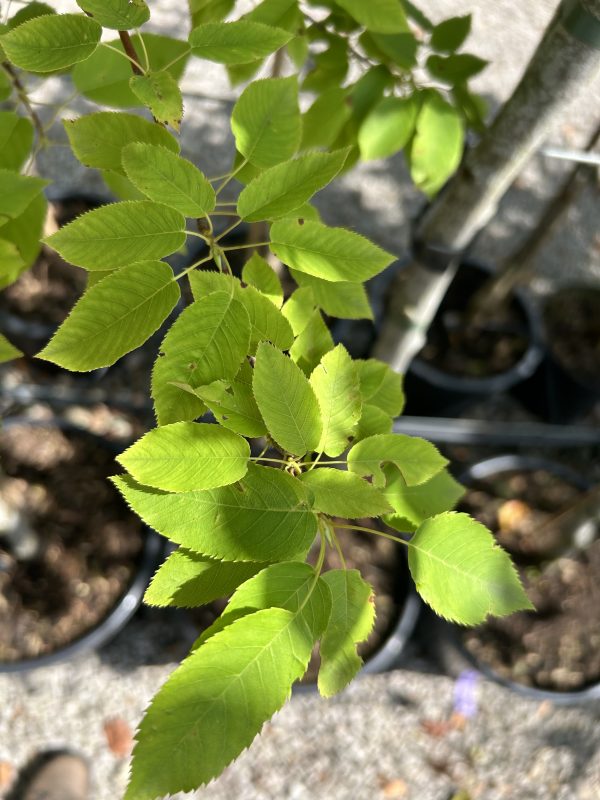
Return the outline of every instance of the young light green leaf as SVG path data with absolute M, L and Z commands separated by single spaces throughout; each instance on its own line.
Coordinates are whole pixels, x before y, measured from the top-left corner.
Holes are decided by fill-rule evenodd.
M 310 287 L 296 289 L 285 303 L 282 309 L 282 313 L 290 324 L 293 331 L 294 336 L 299 336 L 306 327 L 313 316 L 316 308 L 315 298 Z
M 315 639 L 301 615 L 278 608 L 270 608 L 242 617 L 213 637 L 189 656 L 171 676 L 154 698 L 140 726 L 133 755 L 131 779 L 124 800 L 145 800 L 181 791 L 189 792 L 218 775 L 244 748 L 248 747 L 266 720 L 281 707 L 289 696 L 292 683 L 305 673 Z M 176 726 L 164 724 L 165 717 L 177 721 Z
M 310 383 L 316 395 L 320 410 L 323 427 L 317 450 L 333 457 L 340 455 L 349 445 L 361 415 L 362 402 L 358 372 L 354 363 L 343 345 L 339 344 L 324 356 L 310 377 Z
M 242 271 L 242 279 L 245 283 L 253 286 L 264 295 L 279 309 L 283 302 L 283 291 L 280 280 L 274 270 L 265 259 L 255 252 L 251 257 L 244 265 Z
M 415 486 L 408 486 L 397 469 L 392 466 L 385 466 L 384 471 L 386 478 L 386 486 L 383 492 L 386 498 L 393 507 L 396 513 L 385 517 L 386 524 L 405 532 L 413 531 L 428 518 L 453 509 L 466 490 L 448 473 L 447 469 L 443 469 L 426 482 Z
M 327 315 L 347 319 L 373 319 L 373 314 L 365 288 L 361 283 L 338 282 L 334 283 L 317 278 L 312 275 L 294 270 L 290 270 L 293 278 L 300 287 L 308 287 L 312 290 L 312 294 L 315 302 Z
M 383 33 L 391 33 L 404 32 L 409 30 L 404 10 L 399 0 L 370 0 L 366 2 L 362 0 L 336 0 L 337 4 L 346 10 L 352 17 L 371 31 Z
M 261 343 L 258 348 L 254 370 L 253 387 L 257 404 L 271 436 L 279 446 L 288 452 L 297 456 L 301 456 L 316 449 L 321 437 L 322 426 L 317 399 L 308 380 L 298 366 L 288 357 L 268 343 Z
M 205 407 L 199 398 L 181 390 L 175 384 L 188 384 L 194 389 L 220 379 L 227 380 L 233 379 L 249 349 L 250 337 L 250 322 L 244 307 L 231 294 L 217 292 L 198 300 L 184 310 L 164 338 L 152 374 L 152 391 L 158 423 L 162 425 L 181 420 L 193 419 L 203 413 Z
M 247 474 L 238 484 L 205 491 L 195 491 L 172 494 L 158 491 L 136 483 L 127 476 L 120 476 L 112 480 L 133 510 L 149 525 L 163 535 L 190 550 L 218 559 L 229 561 L 269 561 L 290 559 L 306 554 L 316 534 L 318 521 L 311 509 L 312 496 L 307 488 L 297 479 L 280 470 L 249 464 Z M 234 436 L 218 426 L 210 425 L 213 429 Z
M 193 54 L 198 57 L 226 64 L 246 64 L 265 57 L 282 47 L 292 38 L 291 33 L 272 26 L 242 19 L 232 22 L 217 22 L 207 23 L 192 30 L 189 41 Z
M 361 153 L 361 157 L 365 160 L 384 159 L 389 157 L 401 150 L 408 142 L 414 131 L 417 116 L 418 106 L 414 96 L 405 98 L 389 97 L 382 99 L 368 115 L 359 130 L 358 141 Z
M 131 77 L 129 84 L 132 91 L 136 96 L 150 111 L 157 122 L 170 126 L 178 131 L 183 114 L 183 99 L 178 83 L 167 70 L 151 72 L 144 75 L 135 75 Z
M 445 20 L 434 27 L 430 39 L 430 45 L 433 49 L 444 52 L 452 52 L 456 50 L 463 44 L 471 29 L 472 15 L 469 14 L 464 16 L 454 17 Z
M 334 349 L 334 342 L 330 332 L 319 310 L 315 310 L 308 322 L 289 349 L 289 354 L 292 359 L 308 377 L 315 369 L 325 354 Z
M 111 112 L 98 112 L 72 120 L 64 120 L 64 124 L 73 152 L 80 162 L 89 167 L 110 170 L 125 175 L 122 163 L 122 149 L 131 142 L 141 142 L 162 146 L 175 153 L 179 153 L 179 143 L 164 127 L 132 114 Z
M 179 286 L 174 279 L 172 269 L 163 261 L 146 261 L 132 264 L 110 274 L 99 283 L 89 289 L 77 303 L 65 321 L 37 357 L 41 358 L 73 371 L 88 371 L 111 365 L 128 352 L 140 346 L 159 328 L 176 304 L 180 296 Z
M 322 696 L 330 697 L 343 689 L 357 673 L 363 664 L 356 651 L 356 645 L 367 639 L 373 627 L 375 616 L 372 587 L 363 580 L 358 570 L 331 570 L 322 575 L 322 581 L 329 587 L 332 597 L 332 610 L 328 625 L 320 645 L 321 665 L 318 678 L 318 688 Z
M 350 451 L 347 458 L 348 468 L 360 476 L 371 477 L 375 486 L 381 488 L 385 486 L 385 476 L 381 468 L 382 463 L 393 463 L 400 471 L 406 483 L 411 486 L 425 482 L 442 469 L 448 462 L 431 443 L 419 438 L 400 434 L 384 434 L 372 436 L 357 443 Z
M 85 12 L 99 23 L 102 27 L 117 30 L 127 30 L 139 27 L 150 19 L 150 11 L 144 0 L 76 0 L 78 6 Z
M 122 149 L 122 163 L 126 174 L 133 184 L 149 198 L 175 209 L 187 217 L 196 218 L 202 217 L 213 210 L 216 202 L 214 189 L 200 170 L 189 161 L 160 146 L 141 143 L 131 143 Z
M 357 443 L 362 440 L 379 434 L 392 434 L 393 422 L 392 418 L 378 407 L 367 403 L 363 403 L 361 416 L 354 435 L 354 442 Z
M 330 281 L 361 282 L 377 274 L 394 261 L 394 257 L 357 233 L 341 228 L 332 228 L 318 222 L 306 221 L 301 225 L 295 220 L 283 219 L 274 223 L 271 228 L 271 249 L 276 256 L 293 269 Z
M 20 216 L 49 182 L 39 178 L 20 174 L 8 169 L 0 169 L 0 184 L 2 188 L 0 195 L 0 227 L 7 222 Z
M 205 387 L 200 387 L 195 390 L 196 394 L 206 405 L 220 424 L 246 437 L 254 438 L 266 435 L 267 430 L 253 395 L 252 384 L 253 370 L 247 361 L 242 363 L 240 370 L 233 381 L 229 384 L 223 381 L 216 381 Z
M 405 403 L 405 398 L 403 388 L 403 379 L 401 375 L 393 370 L 385 363 L 376 359 L 355 360 L 359 375 L 361 394 L 364 402 L 379 408 L 390 417 L 396 417 L 401 414 Z
M 101 105 L 122 108 L 130 108 L 144 105 L 131 90 L 129 84 L 132 74 L 131 65 L 125 55 L 120 38 L 103 43 L 108 46 L 101 46 L 84 62 L 74 66 L 72 73 L 72 79 L 76 89 L 89 99 Z M 138 53 L 147 53 L 151 69 L 156 72 L 165 69 L 177 80 L 181 77 L 185 68 L 189 49 L 187 42 L 156 34 L 143 32 L 143 34 L 131 34 L 131 41 Z
M 151 487 L 177 492 L 225 486 L 241 479 L 247 472 L 250 449 L 247 441 L 234 433 L 219 426 L 205 423 L 180 422 L 150 430 L 116 459 L 136 480 Z
M 242 583 L 246 581 L 267 565 L 263 563 L 243 562 L 225 562 L 217 560 L 179 548 L 171 554 L 158 569 L 144 595 L 144 602 L 152 606 L 173 606 L 183 608 L 197 607 L 211 602 L 219 598 L 228 596 Z
M 327 185 L 341 169 L 348 154 L 348 150 L 342 150 L 332 153 L 311 153 L 277 165 L 264 171 L 243 189 L 238 199 L 238 214 L 248 222 L 279 218 L 300 207 L 306 202 L 320 189 Z
M 185 218 L 178 212 L 162 204 L 148 201 L 124 201 L 95 209 L 82 215 L 50 236 L 45 241 L 71 263 L 89 270 L 107 270 L 120 267 L 143 260 L 159 259 L 178 250 L 186 242 Z
M 32 72 L 50 72 L 68 67 L 89 57 L 97 47 L 103 30 L 97 22 L 83 15 L 73 14 L 52 14 L 39 16 L 27 21 L 0 37 L 0 43 L 11 63 L 20 68 Z
M 504 616 L 519 610 L 534 608 L 524 592 L 516 571 L 505 551 L 497 545 L 489 529 L 464 513 L 448 512 L 431 518 L 422 523 L 408 544 L 410 570 L 417 589 L 425 601 L 442 617 L 466 625 L 475 625 L 485 621 L 488 615 Z
M 28 118 L 18 116 L 14 111 L 0 111 L 0 169 L 19 171 L 29 156 L 33 142 L 34 133 L 32 124 Z
M 8 341 L 4 335 L 0 334 L 0 363 L 4 363 L 13 360 L 22 356 L 22 352 Z
M 376 517 L 394 510 L 382 492 L 355 474 L 341 470 L 319 466 L 302 474 L 299 479 L 312 490 L 314 497 L 313 510 L 333 516 L 348 519 L 356 519 L 364 517 Z
M 462 154 L 464 138 L 464 127 L 461 115 L 436 92 L 426 91 L 417 120 L 416 131 L 409 148 L 408 159 L 412 177 L 416 185 L 430 197 L 435 194 L 458 167 Z
M 301 132 L 301 122 L 298 104 L 298 90 L 296 76 L 285 78 L 274 78 L 257 80 L 246 87 L 234 107 L 231 119 L 231 125 L 238 151 L 252 164 L 264 168 L 270 167 L 287 160 L 295 153 L 300 142 Z

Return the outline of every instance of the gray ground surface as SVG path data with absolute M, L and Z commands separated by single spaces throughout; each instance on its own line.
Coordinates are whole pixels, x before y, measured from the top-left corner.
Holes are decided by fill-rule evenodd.
M 326 702 L 314 696 L 298 696 L 266 727 L 264 735 L 221 778 L 197 795 L 208 800 L 371 800 L 406 797 L 415 800 L 446 800 L 462 788 L 473 798 L 529 800 L 590 800 L 600 797 L 600 706 L 566 709 L 520 698 L 492 684 L 480 683 L 478 712 L 462 731 L 448 724 L 453 707 L 453 679 L 420 670 L 421 663 L 413 660 L 391 674 L 363 678 L 336 699 Z M 121 795 L 127 772 L 127 759 L 116 757 L 108 747 L 103 727 L 106 720 L 117 717 L 134 727 L 151 695 L 174 667 L 188 637 L 168 620 L 154 622 L 148 617 L 135 620 L 105 651 L 23 677 L 0 675 L 0 777 L 19 767 L 39 750 L 65 746 L 82 751 L 93 763 L 94 800 L 113 800 Z M 492 62 L 475 84 L 496 107 L 509 94 L 556 3 L 550 1 L 522 3 L 512 0 L 434 0 L 424 4 L 435 19 L 473 9 L 474 27 L 471 49 Z M 401 157 L 388 162 L 361 166 L 319 197 L 318 204 L 327 222 L 350 225 L 401 255 L 407 244 L 410 218 L 423 201 L 411 187 Z M 541 274 L 557 281 L 584 280 L 600 282 L 600 241 L 597 233 L 598 197 L 595 188 L 582 193 L 537 261 Z M 492 226 L 479 240 L 475 251 L 485 258 L 501 258 L 535 219 L 563 172 L 563 165 L 536 156 L 509 194 Z M 231 140 L 226 123 L 226 104 L 188 95 L 183 133 L 186 152 L 212 174 L 227 169 Z M 600 84 L 583 88 L 550 137 L 552 144 L 580 145 L 596 123 Z M 100 188 L 93 176 L 67 159 L 65 149 L 54 148 L 41 160 L 40 171 L 56 176 L 59 188 Z M 218 68 L 207 69 L 205 62 L 187 74 L 185 88 L 204 95 L 232 97 Z M 161 0 L 152 3 L 154 25 L 160 30 L 177 30 L 183 19 L 183 5 Z M 46 98 L 65 96 L 63 84 L 53 79 Z M 156 663 L 156 641 L 166 643 L 167 663 Z

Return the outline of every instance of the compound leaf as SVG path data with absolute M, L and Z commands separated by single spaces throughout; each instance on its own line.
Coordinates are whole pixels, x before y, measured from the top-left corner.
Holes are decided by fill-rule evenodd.
M 257 404 L 270 434 L 278 445 L 288 452 L 300 457 L 316 449 L 321 436 L 322 426 L 317 399 L 309 382 L 299 367 L 288 357 L 268 343 L 261 343 L 258 348 L 254 370 L 253 387 Z
M 126 175 L 139 190 L 149 198 L 175 209 L 187 217 L 196 218 L 202 217 L 213 210 L 216 202 L 214 189 L 200 170 L 187 160 L 161 146 L 142 143 L 131 143 L 122 149 L 122 162 Z
M 314 495 L 314 501 L 313 508 L 317 511 L 333 516 L 348 519 L 356 519 L 364 517 L 376 517 L 389 512 L 393 509 L 382 492 L 355 474 L 341 470 L 319 466 L 302 474 L 300 480 L 310 488 Z
M 87 371 L 111 365 L 128 352 L 140 346 L 159 328 L 176 304 L 180 296 L 179 286 L 174 280 L 172 269 L 162 261 L 136 263 L 110 274 L 99 283 L 91 287 L 76 304 L 70 314 L 38 357 L 73 371 Z
M 394 257 L 357 233 L 341 228 L 332 228 L 315 221 L 305 221 L 301 225 L 297 220 L 283 219 L 274 223 L 271 228 L 271 249 L 276 256 L 293 269 L 330 281 L 362 282 L 377 274 L 394 261 Z
M 524 609 L 534 609 L 522 587 L 516 571 L 507 554 L 495 542 L 492 534 L 485 526 L 463 513 L 449 512 L 428 519 L 420 525 L 408 545 L 410 570 L 417 589 L 425 601 L 441 616 L 464 625 L 475 625 L 485 621 L 488 615 L 503 616 Z
M 249 463 L 245 477 L 237 484 L 206 491 L 168 493 L 138 484 L 127 476 L 113 478 L 115 484 L 133 510 L 150 526 L 166 537 L 188 549 L 213 558 L 229 561 L 270 561 L 294 558 L 307 552 L 316 534 L 317 520 L 311 508 L 312 496 L 307 488 L 297 479 L 282 471 Z M 232 433 L 216 425 L 203 425 L 233 437 Z M 181 425 L 190 425 L 194 423 L 177 423 Z
M 284 30 L 268 25 L 241 19 L 233 22 L 210 22 L 195 28 L 190 34 L 189 41 L 193 54 L 201 58 L 230 65 L 245 64 L 264 58 L 282 47 L 292 38 L 292 34 Z
M 159 259 L 178 250 L 186 242 L 185 218 L 178 212 L 162 204 L 149 201 L 124 201 L 95 209 L 82 215 L 50 236 L 44 241 L 56 250 L 69 262 L 89 270 L 110 270 L 143 260 Z
M 442 469 L 448 462 L 431 443 L 419 438 L 396 433 L 377 435 L 364 439 L 352 447 L 347 458 L 348 468 L 360 476 L 371 477 L 375 486 L 381 488 L 385 485 L 385 476 L 381 467 L 382 463 L 393 463 L 400 471 L 407 485 L 412 486 L 425 482 Z
M 310 378 L 310 382 L 318 401 L 322 422 L 322 433 L 317 449 L 332 457 L 338 456 L 348 447 L 361 415 L 362 404 L 358 372 L 354 363 L 343 345 L 340 344 L 323 356 Z

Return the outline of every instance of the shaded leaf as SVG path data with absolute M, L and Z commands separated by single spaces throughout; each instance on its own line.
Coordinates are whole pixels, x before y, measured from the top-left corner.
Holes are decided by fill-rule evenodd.
M 76 0 L 78 6 L 96 20 L 102 27 L 117 30 L 127 30 L 139 27 L 150 19 L 150 11 L 144 0 Z
M 345 124 L 351 116 L 351 106 L 348 100 L 348 90 L 337 85 L 322 92 L 302 117 L 302 139 L 300 149 L 304 150 L 319 147 L 329 147 L 333 145 Z
M 408 485 L 416 485 L 424 482 L 432 477 L 444 467 L 448 462 L 431 443 L 419 438 L 396 433 L 376 435 L 365 439 L 356 444 L 350 451 L 347 458 L 348 468 L 360 476 L 371 477 L 376 488 L 385 486 L 385 476 L 381 468 L 382 463 L 392 463 L 397 467 Z
M 399 0 L 370 0 L 366 2 L 362 0 L 336 0 L 337 4 L 345 10 L 355 19 L 371 31 L 383 33 L 392 33 L 408 31 L 408 25 L 404 11 Z
M 295 290 L 285 303 L 282 309 L 282 313 L 289 322 L 293 331 L 294 336 L 299 336 L 306 327 L 313 316 L 316 306 L 315 299 L 311 288 L 306 287 Z
M 18 116 L 14 111 L 0 111 L 0 169 L 5 169 L 17 171 L 23 166 L 31 151 L 34 133 L 32 124 L 28 118 Z
M 265 435 L 267 430 L 253 395 L 252 384 L 253 371 L 249 363 L 245 360 L 234 380 L 229 383 L 222 381 L 216 381 L 208 386 L 195 389 L 197 395 L 206 405 L 220 424 L 244 436 L 254 438 Z
M 8 341 L 4 335 L 0 334 L 0 363 L 4 363 L 13 360 L 22 356 L 22 352 Z
M 427 60 L 426 67 L 434 77 L 445 82 L 453 85 L 457 83 L 462 83 L 480 72 L 488 65 L 487 61 L 471 54 L 453 54 L 448 56 L 431 55 Z
M 360 380 L 360 389 L 363 400 L 370 405 L 378 407 L 389 417 L 396 417 L 401 414 L 405 403 L 405 398 L 403 388 L 403 377 L 384 362 L 376 359 L 355 360 Z
M 283 302 L 283 291 L 280 280 L 274 270 L 265 259 L 255 252 L 251 257 L 244 265 L 242 271 L 242 279 L 245 283 L 253 286 L 264 295 L 279 309 Z
M 286 44 L 292 37 L 287 31 L 268 25 L 242 19 L 232 22 L 210 22 L 195 28 L 191 33 L 189 39 L 193 54 L 198 57 L 226 64 L 245 64 L 266 57 Z
M 472 15 L 470 14 L 463 16 L 453 17 L 443 21 L 434 27 L 430 39 L 430 45 L 433 49 L 444 52 L 451 52 L 458 49 L 462 45 L 469 34 L 471 29 Z
M 0 195 L 0 228 L 7 222 L 20 216 L 40 193 L 49 182 L 40 178 L 23 175 L 8 169 L 0 169 L 0 184 L 2 188 Z
M 367 403 L 363 403 L 361 416 L 354 435 L 354 442 L 357 443 L 366 438 L 379 434 L 392 434 L 393 422 L 392 418 L 378 407 Z
M 333 338 L 319 310 L 315 310 L 308 322 L 290 348 L 289 353 L 292 359 L 308 377 L 321 361 L 323 356 L 334 348 Z
M 444 469 L 425 482 L 416 486 L 408 486 L 396 468 L 392 466 L 384 467 L 386 478 L 385 496 L 394 509 L 396 513 L 385 518 L 386 523 L 393 527 L 406 532 L 414 531 L 423 522 L 428 518 L 447 511 L 452 510 L 465 491 L 463 487 Z
M 347 319 L 374 319 L 365 287 L 361 283 L 337 282 L 333 283 L 295 270 L 290 270 L 293 278 L 300 287 L 307 287 L 311 289 L 314 301 L 327 315 Z

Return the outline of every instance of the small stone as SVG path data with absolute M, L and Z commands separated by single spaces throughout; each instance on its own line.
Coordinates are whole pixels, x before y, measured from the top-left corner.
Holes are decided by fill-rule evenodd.
M 14 780 L 15 772 L 13 765 L 7 761 L 0 761 L 0 791 L 4 792 L 10 788 Z
M 123 718 L 115 717 L 104 721 L 104 731 L 109 749 L 117 758 L 124 758 L 130 755 L 133 747 L 133 737 L 130 726 Z
M 408 791 L 408 787 L 404 780 L 397 778 L 399 779 L 394 779 L 387 782 L 382 786 L 383 797 L 391 799 L 406 797 Z

